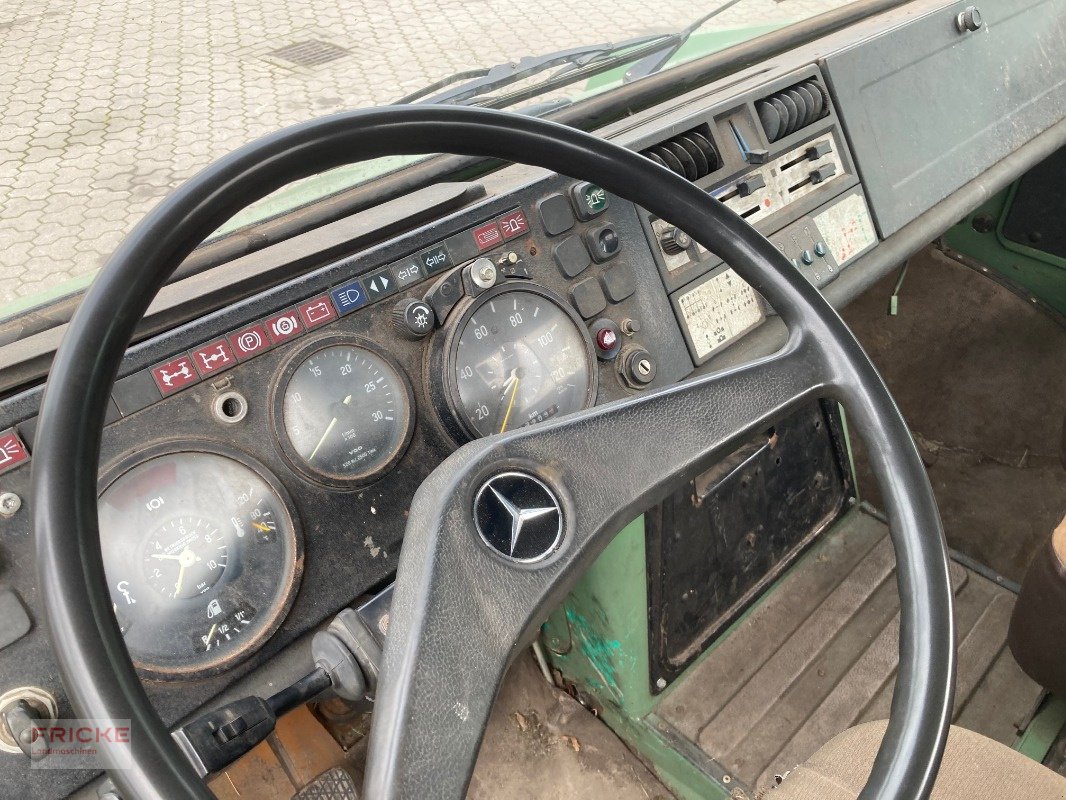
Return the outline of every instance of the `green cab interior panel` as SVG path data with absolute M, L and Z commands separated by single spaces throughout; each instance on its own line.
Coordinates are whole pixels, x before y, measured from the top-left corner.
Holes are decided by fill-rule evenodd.
M 980 269 L 1025 297 L 1066 318 L 1066 227 L 1063 223 L 1063 212 L 1066 207 L 1066 195 L 1063 188 L 1066 177 L 1066 149 L 1062 149 L 1033 168 L 1010 187 L 988 199 L 963 220 L 945 233 L 942 240 L 948 249 L 969 259 Z

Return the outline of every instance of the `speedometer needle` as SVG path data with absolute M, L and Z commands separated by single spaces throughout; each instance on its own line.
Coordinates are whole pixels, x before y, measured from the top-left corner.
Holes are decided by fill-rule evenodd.
M 331 421 L 320 439 L 308 457 L 308 461 L 312 461 L 323 444 L 338 421 L 338 417 L 334 417 Z M 350 393 L 343 401 L 344 406 L 350 405 L 352 400 L 352 396 Z
M 512 372 L 509 380 L 513 381 L 510 397 L 503 421 L 499 432 L 502 433 L 506 430 L 514 404 L 520 381 L 516 372 Z

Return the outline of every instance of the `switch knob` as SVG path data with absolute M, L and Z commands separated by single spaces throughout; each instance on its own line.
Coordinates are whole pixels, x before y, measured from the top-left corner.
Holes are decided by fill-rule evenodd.
M 394 324 L 405 337 L 413 339 L 422 338 L 430 333 L 434 328 L 436 317 L 432 307 L 422 300 L 415 298 L 406 298 L 398 303 L 394 308 L 391 315 Z
M 747 197 L 757 190 L 766 186 L 765 179 L 761 173 L 757 173 L 744 178 L 737 183 L 737 191 L 739 196 L 743 197 Z
M 824 242 L 818 241 L 814 246 L 814 250 L 815 254 L 819 257 L 824 257 L 827 253 L 827 247 Z
M 982 14 L 976 6 L 971 5 L 967 7 L 956 16 L 956 27 L 960 33 L 970 32 L 974 32 L 980 29 L 983 24 Z
M 688 234 L 678 228 L 674 227 L 668 230 L 663 232 L 660 237 L 660 245 L 664 253 L 671 255 L 675 255 L 683 252 L 689 248 L 692 244 L 692 239 Z
M 813 264 L 814 258 L 810 250 L 802 250 L 802 252 L 800 257 L 803 263 L 807 265 Z

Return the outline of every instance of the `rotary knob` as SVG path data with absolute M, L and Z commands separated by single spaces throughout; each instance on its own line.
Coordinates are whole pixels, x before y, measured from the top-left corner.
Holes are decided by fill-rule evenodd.
M 680 254 L 689 248 L 692 244 L 692 239 L 688 234 L 675 227 L 673 227 L 662 233 L 660 237 L 660 245 L 665 254 L 672 255 Z
M 426 336 L 433 330 L 436 318 L 432 307 L 424 301 L 416 298 L 407 298 L 400 301 L 393 309 L 391 317 L 394 324 L 404 336 L 413 339 L 418 339 Z

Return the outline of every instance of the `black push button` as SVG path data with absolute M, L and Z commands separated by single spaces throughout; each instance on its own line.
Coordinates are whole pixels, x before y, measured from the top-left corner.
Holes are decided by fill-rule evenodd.
M 818 184 L 828 179 L 836 173 L 836 168 L 834 164 L 828 164 L 811 171 L 810 176 L 810 182 L 813 184 Z
M 571 298 L 575 307 L 584 319 L 590 318 L 602 312 L 606 307 L 606 298 L 596 278 L 589 278 L 574 285 L 571 290 Z
M 419 259 L 426 272 L 431 275 L 453 265 L 453 262 L 447 248 L 441 244 L 420 253 Z
M 598 262 L 603 262 L 608 260 L 618 253 L 621 247 L 621 240 L 615 228 L 610 225 L 603 225 L 588 230 L 585 234 L 587 244 L 593 258 Z
M 586 269 L 591 263 L 589 252 L 578 236 L 570 236 L 557 244 L 553 250 L 553 256 L 558 266 L 566 277 L 573 278 Z
M 632 267 L 623 263 L 603 273 L 602 280 L 606 295 L 611 302 L 617 303 L 631 296 L 635 291 L 635 278 Z
M 568 200 L 562 194 L 553 194 L 541 200 L 537 205 L 537 211 L 541 219 L 542 224 L 549 235 L 558 235 L 572 228 L 576 221 Z
M 395 293 L 398 289 L 398 282 L 387 267 L 369 275 L 362 280 L 367 291 L 368 299 L 372 302 Z
M 609 197 L 603 188 L 587 182 L 582 182 L 571 187 L 570 193 L 578 218 L 584 221 L 591 220 L 609 207 Z

